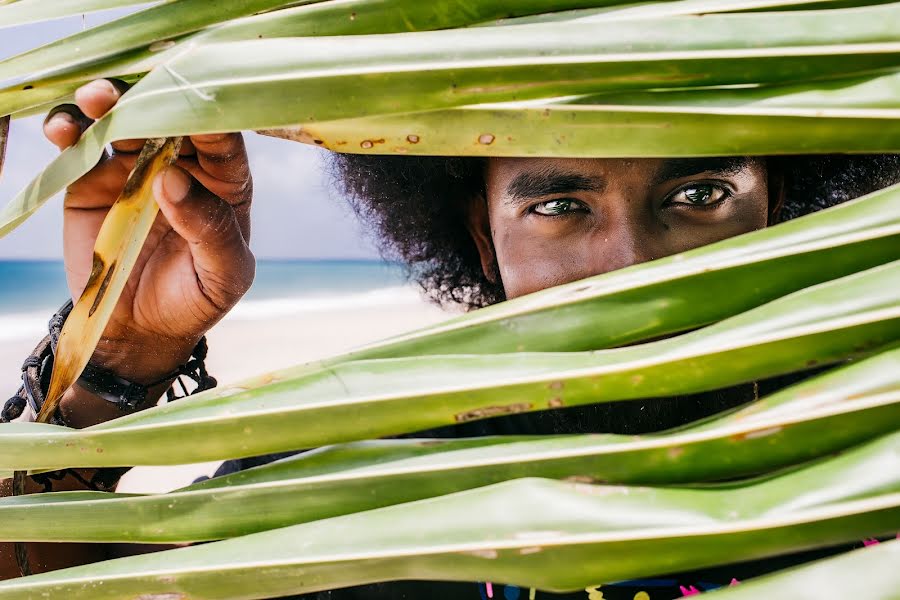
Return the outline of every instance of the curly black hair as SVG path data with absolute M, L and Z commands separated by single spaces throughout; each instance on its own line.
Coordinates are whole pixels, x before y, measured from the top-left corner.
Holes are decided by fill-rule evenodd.
M 484 158 L 424 157 L 334 154 L 331 161 L 334 184 L 350 202 L 354 210 L 376 236 L 385 259 L 402 261 L 428 298 L 443 305 L 455 304 L 470 308 L 477 308 L 505 300 L 502 284 L 492 282 L 484 275 L 477 249 L 466 227 L 465 213 L 468 200 L 484 191 Z M 878 155 L 806 155 L 768 158 L 770 166 L 785 175 L 785 198 L 778 220 L 788 220 L 832 206 L 888 186 L 900 181 L 900 154 Z

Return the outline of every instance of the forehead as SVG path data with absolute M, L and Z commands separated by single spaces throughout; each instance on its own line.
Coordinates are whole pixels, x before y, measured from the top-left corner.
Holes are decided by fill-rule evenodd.
M 497 157 L 487 159 L 486 168 L 488 175 L 501 176 L 514 175 L 523 172 L 538 173 L 544 171 L 552 171 L 575 172 L 597 175 L 613 172 L 625 172 L 629 171 L 650 172 L 657 170 L 667 159 L 651 158 L 569 158 L 537 157 L 521 158 Z
M 639 171 L 648 172 L 658 169 L 664 159 L 631 159 L 545 158 L 541 157 L 529 158 L 518 158 L 498 157 L 487 159 L 486 168 L 486 175 L 488 179 L 502 179 L 512 177 L 524 172 L 539 174 L 543 172 L 568 172 L 581 173 L 587 175 L 601 175 L 613 172 Z

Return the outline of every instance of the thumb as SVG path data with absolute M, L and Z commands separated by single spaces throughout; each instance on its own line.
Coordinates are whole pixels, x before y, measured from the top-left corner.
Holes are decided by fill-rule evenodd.
M 197 277 L 207 298 L 223 311 L 231 307 L 249 288 L 253 280 L 255 269 L 255 260 L 242 234 L 233 207 L 207 190 L 188 173 L 177 166 L 170 166 L 157 175 L 153 183 L 153 192 L 161 211 L 175 232 L 188 243 Z

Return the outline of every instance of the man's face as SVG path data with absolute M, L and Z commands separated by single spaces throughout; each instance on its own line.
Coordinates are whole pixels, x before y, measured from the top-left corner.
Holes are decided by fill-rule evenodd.
M 594 159 L 498 158 L 488 160 L 485 176 L 486 198 L 473 203 L 469 223 L 488 273 L 499 273 L 508 298 L 688 250 L 767 226 L 769 211 L 769 184 L 764 161 L 740 158 L 671 159 Z

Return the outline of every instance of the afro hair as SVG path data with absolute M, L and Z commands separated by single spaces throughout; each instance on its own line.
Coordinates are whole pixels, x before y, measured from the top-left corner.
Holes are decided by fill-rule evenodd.
M 350 201 L 354 210 L 377 237 L 383 256 L 406 265 L 413 280 L 419 283 L 428 298 L 443 305 L 457 304 L 471 309 L 505 300 L 502 285 L 491 281 L 485 276 L 476 247 L 466 227 L 465 211 L 468 201 L 476 195 L 484 193 L 484 158 L 390 156 L 335 154 L 332 159 L 332 174 L 336 188 Z M 785 180 L 784 202 L 779 213 L 779 221 L 796 218 L 856 198 L 900 181 L 900 155 L 800 155 L 768 158 L 769 167 L 783 173 Z

